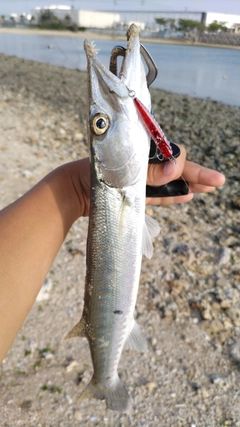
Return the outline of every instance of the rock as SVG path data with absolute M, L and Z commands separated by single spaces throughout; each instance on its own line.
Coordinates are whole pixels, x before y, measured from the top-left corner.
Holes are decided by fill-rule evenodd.
M 211 320 L 212 318 L 210 306 L 209 308 L 202 310 L 201 314 L 204 320 Z
M 209 378 L 212 383 L 217 386 L 221 388 L 225 388 L 227 386 L 226 379 L 223 378 L 216 374 L 211 374 Z
M 227 264 L 230 260 L 231 250 L 229 248 L 225 247 L 223 247 L 220 253 L 218 261 L 220 266 L 221 265 Z
M 66 372 L 69 373 L 73 371 L 74 370 L 79 367 L 79 363 L 75 360 L 71 362 L 66 368 Z
M 20 405 L 20 408 L 23 410 L 29 410 L 31 408 L 33 401 L 29 399 L 28 400 L 24 400 Z
M 224 299 L 226 300 L 221 301 L 220 306 L 222 307 L 220 308 L 227 309 L 231 307 L 231 305 L 232 305 L 230 300 Z
M 82 420 L 82 416 L 80 411 L 79 410 L 75 410 L 73 415 L 75 420 L 77 421 L 81 421 Z
M 66 130 L 62 128 L 60 128 L 59 127 L 58 132 L 61 137 L 65 137 L 66 135 Z
M 225 242 L 225 247 L 229 247 L 227 248 L 231 247 L 231 248 L 239 245 L 239 239 L 237 237 L 233 236 L 229 236 L 225 241 L 224 244 Z
M 74 136 L 73 138 L 75 142 L 79 142 L 84 140 L 84 134 L 81 132 L 76 132 L 75 131 Z
M 24 177 L 29 179 L 32 178 L 33 174 L 30 170 L 24 169 L 26 170 L 22 170 L 22 174 Z
M 146 385 L 147 390 L 151 393 L 153 393 L 157 388 L 157 384 L 154 382 L 148 382 Z
M 209 322 L 207 326 L 205 327 L 207 332 L 207 333 L 211 334 L 215 334 L 223 330 L 224 328 L 224 326 L 222 322 L 216 319 Z
M 48 299 L 50 295 L 50 292 L 52 288 L 52 281 L 50 277 L 46 277 L 46 278 L 40 290 L 36 299 L 37 302 L 40 302 Z
M 237 342 L 233 344 L 230 348 L 230 354 L 232 358 L 235 362 L 240 363 L 240 342 Z
M 176 303 L 175 302 L 171 302 L 167 304 L 163 309 L 164 317 L 168 317 L 173 315 L 173 313 L 175 313 L 178 309 L 178 307 Z

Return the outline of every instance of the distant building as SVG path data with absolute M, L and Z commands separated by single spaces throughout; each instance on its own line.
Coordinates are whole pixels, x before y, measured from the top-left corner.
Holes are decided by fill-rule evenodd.
M 205 24 L 208 25 L 214 21 L 220 22 L 225 24 L 224 25 L 229 29 L 234 28 L 235 24 L 239 23 L 240 21 L 240 15 L 227 14 L 208 12 L 206 15 L 206 19 Z
M 181 12 L 170 12 L 152 11 L 154 12 L 138 11 L 134 12 L 130 11 L 110 12 L 75 9 L 68 6 L 61 5 L 57 6 L 54 5 L 41 8 L 36 8 L 32 10 L 32 16 L 34 17 L 34 21 L 37 22 L 41 13 L 45 10 L 49 10 L 57 17 L 62 20 L 67 16 L 71 18 L 71 21 L 79 27 L 94 28 L 104 29 L 105 28 L 123 28 L 133 22 L 137 23 L 137 24 L 141 30 L 158 31 L 161 29 L 159 24 L 156 23 L 156 18 L 171 19 L 175 21 L 175 26 L 177 26 L 180 19 L 197 21 L 208 25 L 215 20 L 219 22 L 225 22 L 226 27 L 233 28 L 236 23 L 240 22 L 240 15 L 233 15 L 205 12 L 191 12 L 187 11 Z
M 234 33 L 240 33 L 240 23 L 237 23 L 233 25 L 232 28 Z
M 101 11 L 82 10 L 74 9 L 68 6 L 47 6 L 42 8 L 38 7 L 32 10 L 32 15 L 36 23 L 43 12 L 49 10 L 60 20 L 64 20 L 67 16 L 71 18 L 72 23 L 76 24 L 78 27 L 95 28 L 111 28 L 116 25 L 120 22 L 120 13 L 105 12 Z
M 138 11 L 134 12 L 130 11 L 121 11 L 121 21 L 124 25 L 129 22 L 143 22 L 145 25 L 145 29 L 152 31 L 159 31 L 160 27 L 156 22 L 156 18 L 173 19 L 177 26 L 179 19 L 183 19 L 194 20 L 200 22 L 205 22 L 206 16 L 206 12 L 168 12 L 154 11 L 148 12 L 144 11 Z
M 96 11 L 80 10 L 78 10 L 78 26 L 89 28 L 100 28 L 102 29 L 107 28 L 111 28 L 120 23 L 121 17 L 120 13 Z

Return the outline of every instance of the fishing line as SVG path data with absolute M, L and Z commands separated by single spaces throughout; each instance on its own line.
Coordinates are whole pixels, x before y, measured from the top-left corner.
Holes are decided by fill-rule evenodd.
M 147 109 L 137 97 L 135 91 L 130 89 L 127 86 L 128 93 L 130 98 L 132 98 L 138 112 L 147 130 L 156 144 L 156 157 L 161 161 L 160 154 L 164 160 L 165 159 L 175 164 L 176 164 L 176 160 L 173 156 L 173 152 L 170 143 L 162 130 L 160 126 L 154 117 Z M 212 229 L 213 226 L 210 222 L 205 212 L 201 206 L 197 198 L 193 197 L 197 206 L 199 210 L 202 214 L 208 226 Z M 182 175 L 179 176 L 183 181 L 189 191 L 190 191 L 190 187 Z M 220 238 L 218 233 L 214 233 L 215 237 L 217 237 L 218 243 L 221 247 Z M 229 250 L 226 251 L 230 254 Z
M 195 196 L 194 192 L 193 195 L 193 199 L 192 199 L 196 204 L 200 212 L 202 213 L 205 220 L 210 230 L 208 231 L 212 231 L 213 225 L 208 218 L 206 213 Z M 191 192 L 190 186 L 188 182 L 184 179 L 183 175 L 181 173 L 180 177 L 183 181 L 190 192 Z M 211 235 L 213 235 L 217 238 L 219 246 L 222 247 L 220 238 L 218 233 L 214 233 Z M 168 160 L 172 162 L 175 164 L 176 164 L 176 160 L 174 159 L 170 159 Z M 230 256 L 230 252 L 228 248 L 226 247 L 227 252 Z M 222 222 L 220 218 L 220 222 L 222 225 Z

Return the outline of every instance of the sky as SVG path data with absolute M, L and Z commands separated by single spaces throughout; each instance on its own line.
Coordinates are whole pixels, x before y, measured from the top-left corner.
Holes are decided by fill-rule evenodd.
M 54 5 L 65 5 L 72 6 L 76 9 L 118 11 L 122 10 L 163 11 L 185 11 L 212 12 L 235 14 L 240 15 L 240 0 L 100 0 L 61 0 L 56 1 L 52 0 L 0 0 L 0 15 L 5 14 L 7 15 L 13 13 L 30 13 L 32 9 L 38 6 L 40 7 Z

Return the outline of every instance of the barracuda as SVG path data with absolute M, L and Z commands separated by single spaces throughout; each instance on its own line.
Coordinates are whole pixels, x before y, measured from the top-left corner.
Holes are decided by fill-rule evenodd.
M 88 89 L 89 103 L 88 120 L 91 167 L 91 199 L 87 245 L 87 269 L 85 285 L 84 307 L 81 319 L 66 338 L 85 336 L 89 342 L 94 372 L 90 383 L 82 393 L 82 397 L 94 397 L 98 399 L 105 399 L 107 407 L 113 410 L 128 412 L 131 407 L 130 399 L 124 384 L 120 381 L 117 370 L 123 348 L 143 351 L 147 350 L 147 343 L 139 327 L 134 319 L 134 312 L 137 296 L 142 258 L 142 254 L 151 257 L 153 251 L 151 238 L 158 233 L 159 228 L 155 221 L 145 217 L 145 198 L 150 138 L 138 113 L 133 100 L 129 95 L 129 90 L 133 91 L 150 112 L 151 100 L 147 85 L 144 66 L 141 59 L 138 29 L 133 23 L 127 33 L 128 45 L 119 75 L 117 76 L 105 68 L 97 57 L 97 52 L 93 44 L 85 41 L 84 45 L 88 66 Z

